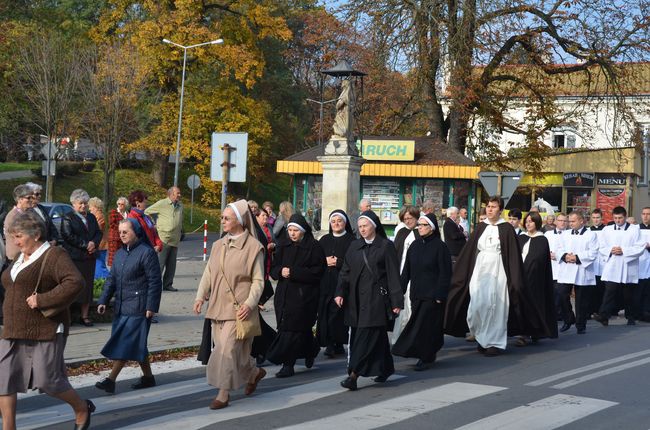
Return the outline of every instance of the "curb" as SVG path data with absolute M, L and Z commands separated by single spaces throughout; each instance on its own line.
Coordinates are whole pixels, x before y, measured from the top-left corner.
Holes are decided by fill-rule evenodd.
M 194 343 L 187 343 L 189 344 L 184 344 L 168 346 L 154 348 L 149 350 L 149 354 L 165 352 L 168 352 L 181 349 L 186 349 L 197 348 L 201 345 Z M 110 359 L 100 355 L 91 357 L 73 360 L 65 362 L 66 367 L 71 368 L 76 368 L 81 366 L 90 362 L 103 360 L 110 361 Z

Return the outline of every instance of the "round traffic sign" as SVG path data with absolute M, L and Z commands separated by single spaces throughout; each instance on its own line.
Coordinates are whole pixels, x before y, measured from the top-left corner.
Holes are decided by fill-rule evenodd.
M 193 190 L 197 189 L 201 184 L 199 176 L 195 174 L 194 174 L 190 176 L 189 175 L 187 182 L 188 187 Z

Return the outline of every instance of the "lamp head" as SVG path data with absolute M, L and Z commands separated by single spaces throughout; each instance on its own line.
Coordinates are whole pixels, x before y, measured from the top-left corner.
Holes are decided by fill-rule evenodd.
M 224 42 L 223 39 L 220 38 L 220 39 L 215 40 L 210 43 L 212 44 L 222 44 Z

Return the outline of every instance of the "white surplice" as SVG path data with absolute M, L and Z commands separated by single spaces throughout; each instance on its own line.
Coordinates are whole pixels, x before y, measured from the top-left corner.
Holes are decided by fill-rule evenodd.
M 558 283 L 571 284 L 581 286 L 592 285 L 596 285 L 594 265 L 599 256 L 598 251 L 598 238 L 595 233 L 586 227 L 582 227 L 577 234 L 573 234 L 573 229 L 565 230 L 558 241 L 557 253 L 558 265 Z M 581 264 L 569 263 L 562 260 L 562 256 L 570 253 L 576 255 Z
M 487 227 L 479 238 L 477 244 L 478 252 L 474 268 L 469 285 L 470 301 L 467 313 L 467 321 L 470 333 L 474 334 L 477 341 L 483 348 L 496 347 L 505 350 L 507 342 L 507 325 L 509 309 L 509 299 L 506 274 L 502 259 L 498 225 L 507 221 L 500 219 L 495 226 L 486 220 Z
M 599 237 L 599 250 L 604 262 L 601 278 L 603 282 L 628 283 L 638 283 L 639 275 L 639 258 L 645 250 L 645 244 L 640 235 L 640 230 L 638 225 L 631 225 L 626 223 L 623 226 L 609 225 L 605 227 Z M 611 249 L 616 246 L 621 247 L 623 255 L 615 255 L 611 254 Z
M 650 251 L 646 248 L 639 258 L 639 279 L 650 279 Z M 641 239 L 646 245 L 650 242 L 650 229 L 640 229 L 640 233 Z
M 404 297 L 404 307 L 395 320 L 395 323 L 391 338 L 391 342 L 394 344 L 397 340 L 400 334 L 405 327 L 409 320 L 411 315 L 410 288 L 410 280 Z M 400 264 L 400 275 L 403 270 L 408 249 L 415 240 L 415 229 L 405 238 L 404 247 Z
M 594 266 L 593 268 L 595 276 L 601 276 L 602 274 L 602 268 L 604 264 L 603 261 L 603 256 L 598 251 L 598 256 L 594 262 Z M 590 231 L 595 234 L 596 237 L 599 244 L 600 244 L 600 235 L 602 231 L 603 230 L 594 230 L 593 227 L 590 227 Z
M 555 259 L 551 259 L 552 271 L 554 281 L 557 281 L 558 277 L 558 261 L 560 256 L 557 253 L 557 248 L 561 235 L 565 231 L 561 230 L 554 229 L 548 231 L 544 234 L 548 241 L 549 245 L 550 252 L 555 253 L 556 257 Z

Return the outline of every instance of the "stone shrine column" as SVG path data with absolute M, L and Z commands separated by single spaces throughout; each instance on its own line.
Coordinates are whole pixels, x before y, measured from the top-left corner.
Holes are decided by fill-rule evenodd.
M 322 182 L 321 234 L 326 234 L 329 230 L 329 214 L 336 209 L 343 209 L 349 215 L 352 228 L 356 231 L 356 220 L 359 214 L 358 207 L 360 192 L 360 173 L 362 165 L 365 160 L 357 155 L 335 155 L 330 152 L 326 149 L 326 154 L 332 154 L 316 157 L 322 165 L 323 174 Z M 343 145 L 347 146 L 343 140 Z M 331 140 L 328 145 L 332 144 Z M 349 152 L 345 150 L 341 152 Z

